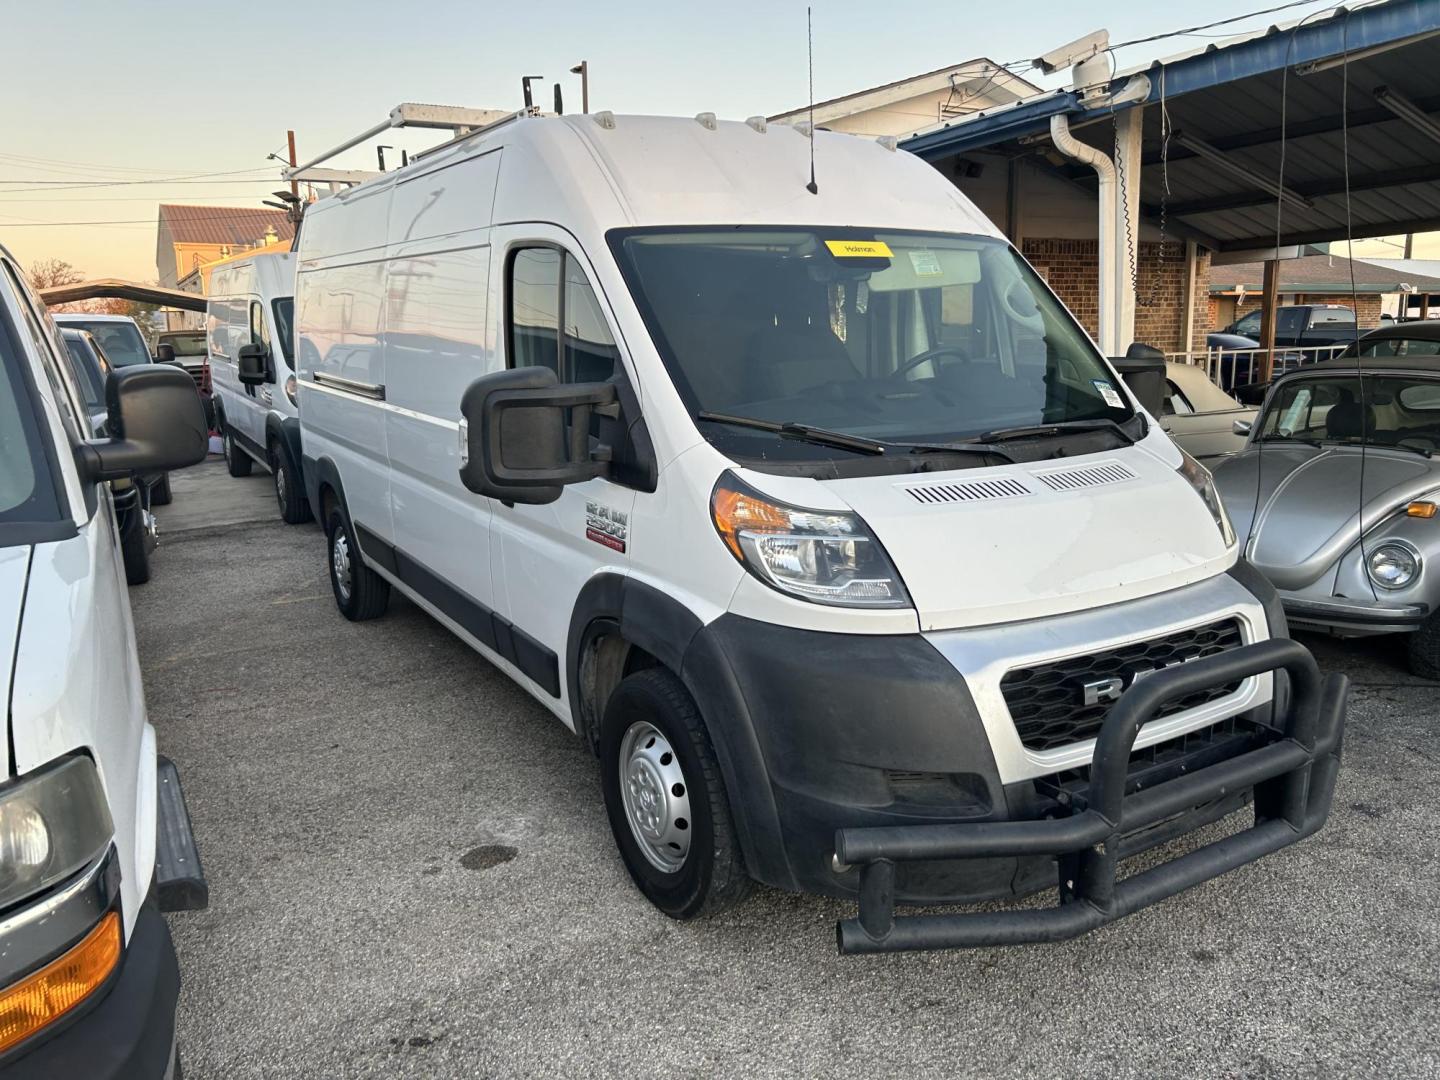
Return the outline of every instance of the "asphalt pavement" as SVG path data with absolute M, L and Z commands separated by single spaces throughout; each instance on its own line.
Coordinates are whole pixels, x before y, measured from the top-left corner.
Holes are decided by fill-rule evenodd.
M 183 974 L 179 1035 L 187 1078 L 606 1076 L 644 1077 L 1275 1076 L 1440 1076 L 1440 689 L 1406 675 L 1394 643 L 1308 640 L 1326 669 L 1348 671 L 1355 684 L 1332 819 L 1318 836 L 1066 945 L 847 959 L 836 956 L 833 922 L 852 912 L 844 903 L 760 889 L 744 907 L 708 921 L 681 925 L 660 915 L 634 890 L 612 846 L 593 756 L 547 712 L 416 607 L 396 595 L 384 619 L 351 625 L 334 610 L 319 528 L 281 524 L 264 473 L 237 481 L 215 460 L 174 476 L 175 505 L 163 509 L 152 582 L 131 592 L 149 708 L 161 750 L 177 762 L 211 890 L 209 910 L 170 916 Z

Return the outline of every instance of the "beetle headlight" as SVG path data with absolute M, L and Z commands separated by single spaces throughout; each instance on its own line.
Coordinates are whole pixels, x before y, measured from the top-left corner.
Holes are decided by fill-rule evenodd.
M 846 512 L 812 510 L 790 506 L 762 496 L 729 473 L 723 475 L 712 493 L 712 519 L 727 548 L 748 571 L 773 588 L 808 601 L 835 606 L 877 608 L 909 607 L 910 602 L 899 576 L 882 547 L 857 514 Z
M 1203 465 L 1182 449 L 1179 450 L 1183 460 L 1176 471 L 1185 478 L 1200 496 L 1221 534 L 1224 545 L 1227 549 L 1236 543 L 1236 537 L 1220 498 L 1211 473 Z
M 114 827 L 94 763 L 88 757 L 74 756 L 17 779 L 0 789 L 0 910 L 48 888 L 89 865 L 102 854 L 111 841 Z
M 1420 554 L 1408 546 L 1392 542 L 1380 545 L 1369 552 L 1366 560 L 1368 573 L 1372 581 L 1381 588 L 1398 589 L 1409 585 L 1419 574 L 1421 562 Z

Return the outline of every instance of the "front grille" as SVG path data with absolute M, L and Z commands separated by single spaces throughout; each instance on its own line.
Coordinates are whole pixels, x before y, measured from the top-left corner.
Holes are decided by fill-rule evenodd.
M 1211 655 L 1241 646 L 1243 641 L 1238 620 L 1228 619 L 1089 655 L 1076 656 L 1009 671 L 1001 680 L 1001 689 L 1022 743 L 1031 750 L 1045 750 L 1096 737 L 1113 702 L 1085 703 L 1085 684 L 1112 678 L 1121 679 L 1126 688 L 1134 682 L 1136 673 L 1156 670 L 1172 664 Z M 1235 693 L 1241 683 L 1232 682 L 1178 698 L 1161 707 L 1156 719 L 1194 708 Z

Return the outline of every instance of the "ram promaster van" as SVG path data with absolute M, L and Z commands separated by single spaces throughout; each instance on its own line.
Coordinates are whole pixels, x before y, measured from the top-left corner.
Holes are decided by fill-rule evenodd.
M 179 468 L 203 459 L 208 437 L 190 376 L 168 365 L 136 364 L 107 374 L 104 435 L 95 435 L 81 395 L 61 358 L 61 340 L 6 252 L 0 248 L 0 700 L 5 703 L 4 775 L 0 782 L 0 1077 L 166 1078 L 179 1073 L 174 1028 L 180 974 L 163 910 L 203 906 L 206 892 L 174 765 L 157 756 L 155 732 L 147 721 L 110 482 L 142 472 Z
M 1273 590 L 1243 562 L 1208 473 L 1170 442 L 1046 285 L 975 207 L 930 166 L 883 143 L 817 131 L 812 192 L 808 135 L 788 126 L 601 114 L 511 119 L 449 144 L 309 209 L 297 258 L 297 358 L 306 486 L 327 533 L 331 583 L 340 612 L 354 621 L 378 617 L 396 588 L 522 685 L 599 755 L 605 806 L 622 859 L 639 890 L 667 915 L 685 920 L 738 902 L 752 881 L 858 900 L 859 914 L 838 927 L 846 953 L 1070 938 L 1313 833 L 1326 820 L 1337 769 L 1345 689 L 1289 637 Z M 1236 810 L 1253 795 L 1254 826 L 1118 882 L 1117 861 Z M 1037 910 L 896 916 L 895 905 L 976 902 L 1059 886 L 1058 904 Z
M 261 254 L 214 270 L 207 305 L 208 350 L 217 424 L 221 431 L 223 452 L 231 477 L 248 476 L 255 461 L 273 473 L 276 497 L 284 522 L 295 524 L 311 519 L 301 476 L 300 426 L 297 414 L 293 350 L 294 256 L 287 252 Z M 249 374 L 240 373 L 242 353 L 249 358 Z

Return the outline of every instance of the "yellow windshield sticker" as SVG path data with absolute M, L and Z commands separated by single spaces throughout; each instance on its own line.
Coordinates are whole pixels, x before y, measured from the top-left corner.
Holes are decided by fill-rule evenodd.
M 893 254 L 885 242 L 875 241 L 843 240 L 828 240 L 824 243 L 834 257 L 881 258 L 892 258 Z

